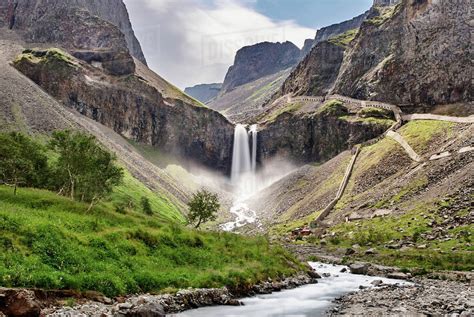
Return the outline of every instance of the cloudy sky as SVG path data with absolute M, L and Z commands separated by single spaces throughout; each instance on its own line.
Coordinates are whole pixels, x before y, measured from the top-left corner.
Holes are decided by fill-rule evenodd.
M 313 38 L 318 28 L 349 19 L 365 11 L 370 7 L 372 0 L 125 0 L 136 35 L 141 43 L 150 68 L 182 89 L 200 83 L 222 82 L 228 67 L 232 64 L 236 51 L 241 47 L 264 41 L 276 42 L 291 41 L 301 48 L 306 38 Z

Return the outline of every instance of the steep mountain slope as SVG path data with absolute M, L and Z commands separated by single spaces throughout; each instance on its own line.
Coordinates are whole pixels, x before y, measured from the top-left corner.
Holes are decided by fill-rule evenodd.
M 58 24 L 57 14 L 70 17 L 75 16 L 76 9 L 88 11 L 92 16 L 96 16 L 105 21 L 109 22 L 118 28 L 124 36 L 130 54 L 146 65 L 146 61 L 139 42 L 136 38 L 130 22 L 127 10 L 124 3 L 120 0 L 98 0 L 94 1 L 80 0 L 71 0 L 57 1 L 53 2 L 44 0 L 36 0 L 32 1 L 22 0 L 6 0 L 4 4 L 0 8 L 0 25 L 4 25 L 12 29 L 24 32 L 24 36 L 25 40 L 33 42 L 44 42 L 51 43 L 58 42 L 64 45 L 70 41 L 71 46 L 81 45 L 81 49 L 85 47 L 83 43 L 87 37 L 98 35 L 97 29 L 86 29 L 81 32 L 79 30 L 68 32 L 68 36 L 74 36 L 71 40 L 64 36 L 64 28 L 70 26 L 75 27 L 73 23 L 63 24 Z M 107 37 L 99 37 L 99 41 L 107 41 Z
M 435 121 L 412 121 L 397 131 L 422 158 L 423 162 L 414 162 L 398 143 L 389 138 L 384 138 L 375 143 L 363 147 L 357 159 L 347 187 L 341 199 L 323 222 L 316 225 L 315 230 L 318 235 L 310 240 L 318 247 L 343 255 L 347 252 L 353 257 L 359 257 L 386 264 L 429 269 L 472 269 L 472 247 L 471 243 L 473 214 L 471 207 L 474 174 L 472 148 L 472 136 L 474 132 L 472 124 L 459 124 Z M 273 234 L 289 236 L 296 227 L 309 226 L 336 194 L 351 156 L 348 151 L 319 166 L 306 166 L 267 189 L 259 198 L 249 202 L 251 207 L 261 211 L 260 215 L 272 229 Z M 449 156 L 436 154 L 449 152 Z M 345 251 L 355 245 L 351 251 Z M 264 201 L 272 201 L 263 205 Z
M 204 84 L 196 85 L 192 87 L 189 87 L 185 88 L 184 92 L 190 96 L 196 99 L 205 104 L 206 104 L 213 100 L 219 93 L 222 87 L 222 83 L 214 83 L 212 84 Z
M 255 80 L 246 84 L 236 87 L 230 91 L 224 93 L 220 93 L 216 98 L 208 103 L 209 107 L 225 115 L 230 120 L 233 122 L 238 122 L 247 123 L 251 121 L 259 115 L 261 115 L 263 110 L 262 105 L 266 103 L 279 88 L 291 72 L 291 68 L 289 68 L 278 72 Z
M 398 104 L 425 104 L 430 105 L 472 101 L 472 62 L 469 56 L 471 39 L 470 18 L 471 1 L 431 1 L 405 0 L 399 5 L 386 8 L 376 8 L 378 16 L 369 18 L 362 26 L 360 33 L 346 57 L 334 90 L 334 92 L 363 99 L 379 100 Z
M 472 87 L 470 80 L 472 69 L 472 62 L 469 58 L 471 35 L 469 27 L 470 2 L 466 1 L 459 1 L 453 4 L 448 1 L 425 1 L 405 0 L 397 4 L 397 1 L 376 1 L 358 31 L 352 30 L 317 44 L 289 77 L 273 100 L 286 94 L 301 95 L 323 95 L 329 92 L 364 100 L 377 100 L 406 106 L 411 105 L 412 110 L 435 105 L 468 102 L 472 100 Z
M 190 195 L 190 190 L 183 186 L 177 186 L 177 181 L 167 173 L 151 164 L 135 151 L 126 140 L 112 130 L 65 107 L 50 96 L 34 83 L 8 64 L 22 51 L 21 39 L 11 31 L 5 31 L 2 35 L 11 39 L 0 39 L 0 91 L 0 118 L 2 131 L 20 131 L 41 137 L 50 133 L 55 130 L 66 129 L 77 129 L 93 134 L 105 146 L 111 151 L 116 153 L 121 163 L 133 176 L 136 180 L 145 184 L 158 196 L 168 201 L 179 209 L 183 215 L 186 211 L 185 205 Z
M 109 2 L 98 2 L 94 5 L 80 1 L 69 6 L 67 2 L 20 2 L 14 7 L 14 26 L 11 31 L 26 41 L 25 46 L 60 47 L 71 54 L 55 49 L 25 51 L 23 55 L 16 60 L 15 65 L 49 93 L 67 106 L 105 125 L 124 136 L 135 141 L 150 144 L 172 154 L 180 156 L 214 168 L 225 173 L 230 170 L 231 147 L 234 127 L 221 115 L 205 107 L 151 71 L 142 63 L 130 55 L 125 37 L 119 28 L 93 13 L 103 9 L 107 11 Z M 118 24 L 125 25 L 129 24 L 126 13 L 118 16 L 125 19 Z
M 319 43 L 330 39 L 346 32 L 354 29 L 358 29 L 369 14 L 369 11 L 367 11 L 362 14 L 349 20 L 338 23 L 319 29 L 316 34 L 314 41 L 314 45 Z
M 276 43 L 264 42 L 242 48 L 236 53 L 234 64 L 229 69 L 225 77 L 222 89 L 223 93 L 229 91 L 236 87 L 253 81 L 262 77 L 276 73 L 293 66 L 299 61 L 300 51 L 293 43 L 287 41 L 283 43 Z
M 217 97 L 208 103 L 209 107 L 223 113 L 230 120 L 234 122 L 247 122 L 262 112 L 261 105 L 266 103 L 277 90 L 288 75 L 293 67 L 297 64 L 301 57 L 301 52 L 292 42 L 276 43 L 263 42 L 250 46 L 245 47 L 239 50 L 236 55 L 234 65 L 230 67 L 227 73 L 221 90 Z

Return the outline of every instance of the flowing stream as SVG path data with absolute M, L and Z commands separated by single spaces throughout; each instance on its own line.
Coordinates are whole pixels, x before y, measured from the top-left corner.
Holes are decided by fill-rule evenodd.
M 333 306 L 334 299 L 350 292 L 359 290 L 359 286 L 372 287 L 371 282 L 375 280 L 381 280 L 387 284 L 408 284 L 405 281 L 339 272 L 346 266 L 324 264 L 313 262 L 309 263 L 319 274 L 330 273 L 330 277 L 324 277 L 316 284 L 312 284 L 293 289 L 266 295 L 262 295 L 241 299 L 245 306 L 222 306 L 206 307 L 187 311 L 180 314 L 172 315 L 178 317 L 229 317 L 234 316 L 257 317 L 272 317 L 289 316 L 308 317 L 325 316 L 327 311 Z

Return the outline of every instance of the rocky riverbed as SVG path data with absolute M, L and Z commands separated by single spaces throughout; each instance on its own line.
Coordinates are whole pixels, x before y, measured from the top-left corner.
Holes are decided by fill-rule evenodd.
M 143 317 L 165 316 L 165 314 L 175 313 L 194 308 L 218 305 L 238 306 L 242 304 L 237 298 L 262 294 L 266 294 L 287 289 L 292 289 L 306 284 L 315 283 L 320 276 L 314 271 L 281 280 L 269 280 L 245 289 L 230 290 L 226 288 L 202 289 L 190 289 L 182 290 L 174 294 L 156 295 L 148 294 L 110 299 L 102 296 L 86 299 L 73 292 L 48 292 L 40 290 L 14 289 L 0 289 L 0 317 L 6 316 L 54 316 L 58 317 L 75 316 L 107 316 L 122 317 L 126 316 Z
M 459 282 L 424 279 L 415 279 L 414 284 L 406 285 L 388 285 L 382 284 L 378 287 L 351 293 L 336 299 L 337 306 L 330 311 L 329 316 L 464 316 L 473 316 L 474 312 L 474 287 L 472 284 Z

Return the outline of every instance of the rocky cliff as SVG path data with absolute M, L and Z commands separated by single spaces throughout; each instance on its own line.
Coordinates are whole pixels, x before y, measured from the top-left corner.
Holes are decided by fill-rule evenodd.
M 76 110 L 82 114 L 99 122 L 131 140 L 152 145 L 167 153 L 190 159 L 223 172 L 230 171 L 232 150 L 233 126 L 221 115 L 189 99 L 172 97 L 176 92 L 161 92 L 163 88 L 156 84 L 160 80 L 138 61 L 135 74 L 118 77 L 104 73 L 102 70 L 57 49 L 48 50 L 26 50 L 14 62 L 15 67 L 65 105 Z M 176 89 L 170 85 L 165 90 Z
M 350 20 L 328 26 L 321 29 L 317 31 L 314 43 L 315 44 L 322 42 L 353 29 L 358 29 L 366 18 L 370 11 L 366 11 L 366 12 Z
M 83 0 L 66 0 L 58 1 L 36 0 L 5 0 L 0 6 L 0 26 L 7 26 L 11 29 L 23 31 L 25 40 L 38 43 L 61 43 L 69 48 L 82 49 L 119 47 L 109 42 L 109 36 L 115 39 L 118 37 L 106 35 L 111 30 L 105 23 L 97 28 L 97 21 L 91 22 L 86 20 L 93 20 L 98 18 L 103 21 L 111 23 L 119 29 L 123 36 L 130 54 L 146 65 L 146 61 L 140 45 L 134 34 L 125 5 L 121 0 L 97 0 L 93 1 Z
M 329 92 L 336 79 L 343 60 L 345 47 L 328 42 L 323 42 L 316 45 L 306 57 L 298 65 L 283 84 L 278 95 L 281 96 L 286 94 L 301 95 L 314 95 L 319 96 L 324 95 Z
M 190 96 L 204 103 L 207 103 L 216 97 L 219 93 L 222 87 L 222 83 L 215 83 L 211 84 L 201 84 L 190 87 L 185 88 L 184 92 Z
M 200 103 L 186 95 L 147 68 L 144 64 L 130 54 L 126 37 L 117 26 L 96 14 L 102 11 L 108 11 L 107 19 L 112 20 L 127 17 L 126 9 L 121 1 L 32 1 L 20 0 L 12 4 L 13 14 L 6 20 L 13 21 L 11 30 L 4 29 L 6 33 L 17 36 L 25 40 L 27 46 L 58 47 L 53 49 L 37 49 L 27 50 L 14 61 L 15 66 L 52 96 L 67 106 L 76 110 L 80 113 L 101 123 L 131 140 L 155 146 L 162 151 L 180 156 L 225 172 L 230 169 L 233 126 L 221 115 L 207 108 Z M 129 25 L 128 19 L 119 22 L 123 25 Z
M 306 102 L 298 102 L 291 104 L 284 109 L 277 110 L 262 118 L 259 123 L 260 131 L 258 135 L 258 156 L 261 162 L 276 157 L 287 159 L 298 164 L 313 162 L 324 162 L 355 145 L 374 138 L 384 133 L 394 122 L 390 119 L 382 120 L 359 117 L 357 110 L 352 109 L 336 102 L 331 101 L 323 105 L 312 105 Z
M 470 2 L 465 0 L 452 3 L 446 0 L 432 1 L 405 0 L 395 5 L 390 5 L 399 1 L 377 1 L 368 14 L 358 31 L 350 31 L 316 44 L 306 58 L 301 62 L 283 85 L 276 97 L 290 93 L 298 95 L 321 95 L 329 92 L 367 100 L 375 100 L 407 106 L 413 111 L 424 111 L 426 106 L 472 101 L 472 86 L 470 82 L 472 71 L 472 62 L 469 57 L 471 38 L 469 23 Z
M 472 62 L 470 57 L 471 39 L 470 15 L 471 3 L 467 0 L 450 1 L 446 0 L 404 0 L 399 5 L 386 8 L 376 8 L 377 14 L 363 23 L 359 35 L 345 58 L 334 92 L 362 99 L 371 99 L 400 104 L 423 104 L 430 105 L 472 101 Z
M 283 70 L 296 65 L 300 57 L 300 49 L 290 42 L 278 43 L 263 42 L 250 46 L 244 47 L 237 52 L 234 63 L 229 69 L 226 75 L 222 88 L 223 92 L 229 91 L 236 87 L 266 76 L 277 73 Z

